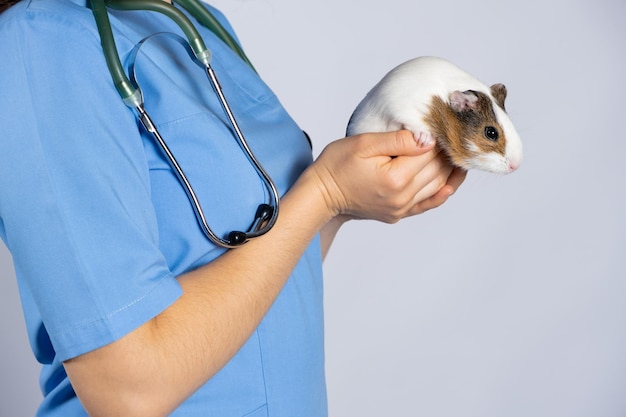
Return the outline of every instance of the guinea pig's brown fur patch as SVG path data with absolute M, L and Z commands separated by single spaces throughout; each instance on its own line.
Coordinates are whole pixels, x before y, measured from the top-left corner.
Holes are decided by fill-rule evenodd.
M 461 111 L 456 111 L 447 103 L 438 96 L 433 97 L 429 111 L 425 118 L 425 122 L 441 148 L 446 152 L 454 164 L 460 166 L 468 165 L 466 161 L 475 157 L 480 154 L 494 152 L 505 155 L 506 139 L 502 128 L 498 123 L 492 105 L 492 101 L 485 93 L 474 92 L 479 99 L 472 108 Z M 493 126 L 497 131 L 499 136 L 497 141 L 488 140 L 484 132 L 487 126 Z

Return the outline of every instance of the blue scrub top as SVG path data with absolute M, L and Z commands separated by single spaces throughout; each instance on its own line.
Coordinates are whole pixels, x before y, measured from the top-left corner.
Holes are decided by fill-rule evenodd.
M 0 15 L 0 197 L 0 235 L 13 255 L 30 341 L 36 358 L 42 363 L 41 386 L 44 397 L 38 416 L 86 416 L 72 389 L 61 362 L 113 342 L 163 311 L 182 294 L 175 276 L 216 259 L 225 250 L 210 243 L 201 232 L 185 194 L 151 137 L 142 129 L 132 110 L 124 105 L 113 86 L 103 56 L 92 13 L 82 0 L 25 0 Z M 317 238 L 311 244 L 264 320 L 239 353 L 213 378 L 176 411 L 172 416 L 326 416 L 324 369 L 321 255 Z M 179 44 L 160 35 L 143 46 L 137 60 L 137 76 L 143 90 L 147 108 L 192 183 L 206 211 L 209 223 L 218 234 L 247 229 L 258 204 L 267 200 L 265 189 L 231 134 L 230 127 L 203 70 L 193 62 Z M 283 195 L 312 160 L 308 140 L 257 74 L 208 30 L 198 27 L 213 56 L 212 65 L 253 150 Z M 123 63 L 136 43 L 153 32 L 181 32 L 171 21 L 156 12 L 109 12 L 117 45 Z M 221 14 L 211 9 L 228 29 L 232 30 Z

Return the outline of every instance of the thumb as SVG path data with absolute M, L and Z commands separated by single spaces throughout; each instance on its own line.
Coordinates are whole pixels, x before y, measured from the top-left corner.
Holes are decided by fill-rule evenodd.
M 407 130 L 400 130 L 386 133 L 375 133 L 367 135 L 367 140 L 370 141 L 368 148 L 372 156 L 388 156 L 392 157 L 401 156 L 415 156 L 423 154 L 433 149 L 436 141 L 432 140 L 426 144 L 416 138 L 413 133 Z

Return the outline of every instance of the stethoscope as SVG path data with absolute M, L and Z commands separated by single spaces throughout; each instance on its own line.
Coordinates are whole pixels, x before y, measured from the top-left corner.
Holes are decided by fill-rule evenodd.
M 279 198 L 277 189 L 274 183 L 252 152 L 225 97 L 219 82 L 210 64 L 211 55 L 197 30 L 185 14 L 172 5 L 162 0 L 90 0 L 107 64 L 117 90 L 126 105 L 136 110 L 138 117 L 147 131 L 151 134 L 168 161 L 190 202 L 201 230 L 213 243 L 225 248 L 235 248 L 255 237 L 261 236 L 270 230 L 277 220 L 279 207 Z M 247 232 L 233 230 L 224 237 L 217 236 L 209 225 L 199 200 L 187 177 L 146 111 L 144 107 L 143 94 L 135 77 L 134 64 L 130 71 L 131 79 L 127 77 L 119 58 L 108 15 L 106 6 L 119 10 L 144 10 L 162 13 L 174 21 L 185 34 L 186 40 L 177 35 L 170 33 L 165 34 L 179 41 L 204 66 L 210 82 L 228 119 L 237 142 L 260 177 L 269 196 L 269 202 L 259 205 L 252 223 Z M 210 12 L 197 0 L 174 0 L 202 24 L 214 33 L 247 63 L 252 66 L 238 44 Z M 149 37 L 141 41 L 130 54 L 134 55 Z

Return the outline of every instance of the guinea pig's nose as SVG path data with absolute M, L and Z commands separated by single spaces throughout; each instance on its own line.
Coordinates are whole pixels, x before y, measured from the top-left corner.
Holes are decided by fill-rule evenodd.
M 518 169 L 520 165 L 520 162 L 518 161 L 513 161 L 509 160 L 508 164 L 508 168 L 509 172 L 512 172 Z

